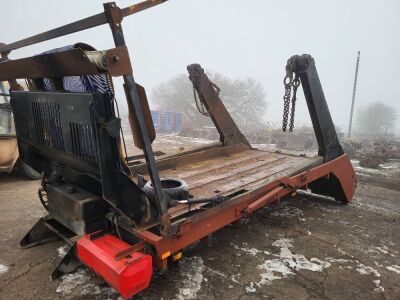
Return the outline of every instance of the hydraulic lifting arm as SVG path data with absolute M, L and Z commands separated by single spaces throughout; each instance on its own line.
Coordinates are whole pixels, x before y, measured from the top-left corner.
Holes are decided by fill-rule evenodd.
M 204 69 L 198 64 L 192 64 L 187 67 L 189 73 L 189 77 L 193 84 L 193 87 L 199 96 L 199 100 L 205 107 L 207 111 L 207 115 L 209 115 L 218 131 L 220 135 L 220 140 L 223 144 L 225 146 L 236 144 L 243 144 L 250 145 L 245 136 L 241 132 L 224 105 L 219 96 L 219 89 L 210 80 L 204 72 Z
M 323 157 L 325 162 L 330 161 L 344 154 L 342 147 L 340 144 L 323 91 L 316 68 L 314 59 L 309 54 L 304 54 L 300 56 L 296 55 L 289 59 L 290 65 L 286 68 L 291 70 L 294 74 L 300 78 L 311 119 L 319 148 L 318 155 Z

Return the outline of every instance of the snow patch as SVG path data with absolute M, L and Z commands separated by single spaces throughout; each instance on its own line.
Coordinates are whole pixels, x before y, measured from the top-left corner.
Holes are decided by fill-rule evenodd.
M 380 247 L 376 247 L 377 250 L 384 254 L 387 254 L 388 252 L 388 247 L 384 245 Z
M 240 281 L 239 283 L 238 279 L 241 275 L 241 273 L 236 273 L 238 274 L 231 275 L 231 281 L 235 283 L 240 284 Z
M 372 275 L 378 279 L 372 280 L 376 287 L 374 289 L 375 292 L 384 292 L 385 290 L 381 285 L 381 280 L 377 278 L 381 278 L 381 274 L 375 269 L 369 266 L 359 263 L 357 266 L 356 271 L 362 275 Z
M 332 263 L 337 263 L 341 264 L 345 263 L 349 263 L 353 262 L 352 260 L 344 259 L 339 259 L 331 257 L 328 257 L 324 259 L 327 260 L 325 261 Z
M 277 216 L 289 218 L 297 218 L 299 221 L 304 222 L 305 220 L 303 216 L 303 212 L 299 209 L 295 207 L 290 206 L 286 203 L 284 203 L 279 206 L 276 207 L 271 213 L 272 216 Z
M 102 295 L 105 295 L 109 300 L 112 296 L 113 299 L 118 299 L 119 295 L 114 289 L 110 287 L 105 284 L 101 286 L 92 281 L 96 278 L 90 272 L 90 271 L 84 268 L 82 268 L 73 273 L 62 276 L 61 281 L 55 292 L 62 294 L 62 296 Z
M 1 264 L 0 265 L 0 274 L 2 274 L 8 272 L 9 268 L 8 266 Z
M 65 244 L 65 245 L 58 248 L 57 247 L 57 252 L 59 257 L 62 258 L 66 255 L 70 248 L 71 247 L 67 244 Z
M 292 243 L 293 239 L 283 238 L 272 243 L 273 246 L 280 248 L 280 254 L 276 256 L 278 256 L 278 258 L 266 260 L 263 264 L 258 265 L 257 268 L 266 271 L 261 274 L 260 273 L 261 279 L 256 285 L 260 287 L 265 284 L 270 284 L 274 280 L 279 279 L 286 278 L 290 275 L 295 274 L 294 271 L 304 270 L 308 270 L 316 272 L 320 272 L 324 269 L 330 267 L 331 263 L 315 258 L 311 258 L 309 261 L 304 255 L 298 254 L 293 254 L 289 248 L 293 247 Z
M 180 286 L 176 295 L 177 300 L 188 299 L 197 299 L 197 293 L 200 291 L 202 282 L 204 281 L 203 273 L 205 269 L 204 263 L 202 258 L 197 256 L 187 258 L 183 258 L 180 262 L 180 271 L 184 279 L 180 282 Z
M 375 284 L 376 288 L 374 288 L 375 293 L 376 292 L 380 292 L 384 293 L 385 291 L 385 290 L 381 285 L 381 280 L 379 279 L 371 281 Z
M 247 293 L 255 293 L 256 291 L 256 290 L 255 286 L 253 282 L 252 283 L 251 281 L 250 286 L 246 286 L 246 288 L 245 288 Z
M 227 275 L 217 270 L 213 269 L 209 267 L 206 268 L 208 272 L 212 273 L 224 278 L 227 278 Z
M 396 265 L 392 265 L 390 266 L 386 266 L 386 269 L 390 271 L 394 272 L 398 274 L 400 274 L 400 266 Z
M 368 177 L 369 176 L 374 176 L 379 175 L 383 177 L 389 177 L 397 175 L 399 167 L 400 167 L 400 160 L 395 159 L 388 162 L 380 164 L 378 168 L 375 169 L 371 168 L 367 168 L 360 166 L 358 161 L 352 161 L 353 164 L 356 171 L 356 172 Z
M 233 243 L 231 243 L 231 244 L 235 250 L 240 250 L 244 252 L 249 255 L 256 256 L 258 254 L 262 253 L 269 256 L 270 252 L 264 250 L 260 250 L 253 247 L 254 248 L 247 248 L 247 243 L 243 243 L 243 246 L 245 247 L 240 247 L 237 245 Z
M 371 267 L 360 263 L 357 267 L 356 270 L 356 271 L 362 275 L 373 275 L 377 277 L 381 277 L 380 273 L 375 269 Z

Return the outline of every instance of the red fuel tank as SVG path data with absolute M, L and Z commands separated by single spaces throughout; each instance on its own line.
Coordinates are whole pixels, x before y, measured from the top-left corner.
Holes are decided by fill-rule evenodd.
M 90 235 L 85 235 L 77 241 L 77 254 L 80 260 L 101 277 L 110 285 L 117 290 L 122 297 L 126 299 L 140 292 L 148 287 L 152 274 L 152 256 L 139 252 L 135 252 L 130 255 L 119 260 L 115 259 L 116 254 L 130 247 L 130 245 L 116 237 L 112 235 L 107 235 L 91 240 Z

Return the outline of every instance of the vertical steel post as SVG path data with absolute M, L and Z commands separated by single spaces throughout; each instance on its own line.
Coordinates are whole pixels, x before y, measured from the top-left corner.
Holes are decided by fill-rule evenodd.
M 293 70 L 300 78 L 311 119 L 318 144 L 318 155 L 324 157 L 324 162 L 327 162 L 340 156 L 344 153 L 339 141 L 330 112 L 328 107 L 317 71 L 314 60 L 310 55 L 304 54 L 300 56 L 296 55 L 293 59 L 294 66 Z
M 161 228 L 162 235 L 167 235 L 170 227 L 170 220 L 168 214 L 168 199 L 166 195 L 164 195 L 157 167 L 144 117 L 143 111 L 133 75 L 134 74 L 129 74 L 123 76 L 128 105 L 129 109 L 134 113 L 134 117 L 140 131 L 144 153 L 156 200 Z M 105 13 L 113 35 L 115 45 L 118 47 L 125 46 L 125 42 L 121 22 L 123 18 L 123 15 L 119 7 L 118 8 L 114 2 L 104 4 Z
M 354 107 L 355 100 L 357 81 L 358 77 L 358 73 L 360 58 L 360 51 L 358 51 L 357 60 L 356 65 L 354 82 L 353 89 L 352 99 L 350 116 L 349 123 L 348 132 L 348 136 L 347 136 L 350 140 L 351 136 L 352 126 Z

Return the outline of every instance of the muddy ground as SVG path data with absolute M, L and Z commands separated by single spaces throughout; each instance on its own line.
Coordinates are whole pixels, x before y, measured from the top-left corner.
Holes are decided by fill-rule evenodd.
M 227 227 L 213 235 L 210 244 L 202 242 L 186 250 L 179 268 L 154 275 L 149 289 L 135 298 L 140 299 L 381 299 L 400 299 L 400 173 L 400 161 L 391 161 L 377 170 L 368 170 L 355 165 L 359 180 L 357 191 L 353 203 L 345 205 L 330 201 L 296 198 L 285 199 L 279 205 L 267 207 L 238 227 Z M 0 177 L 0 299 L 118 299 L 118 295 L 98 278 L 84 269 L 55 281 L 49 281 L 49 275 L 65 250 L 64 242 L 56 242 L 25 250 L 18 248 L 19 241 L 39 217 L 45 214 L 36 196 L 39 181 L 28 181 L 16 174 Z

